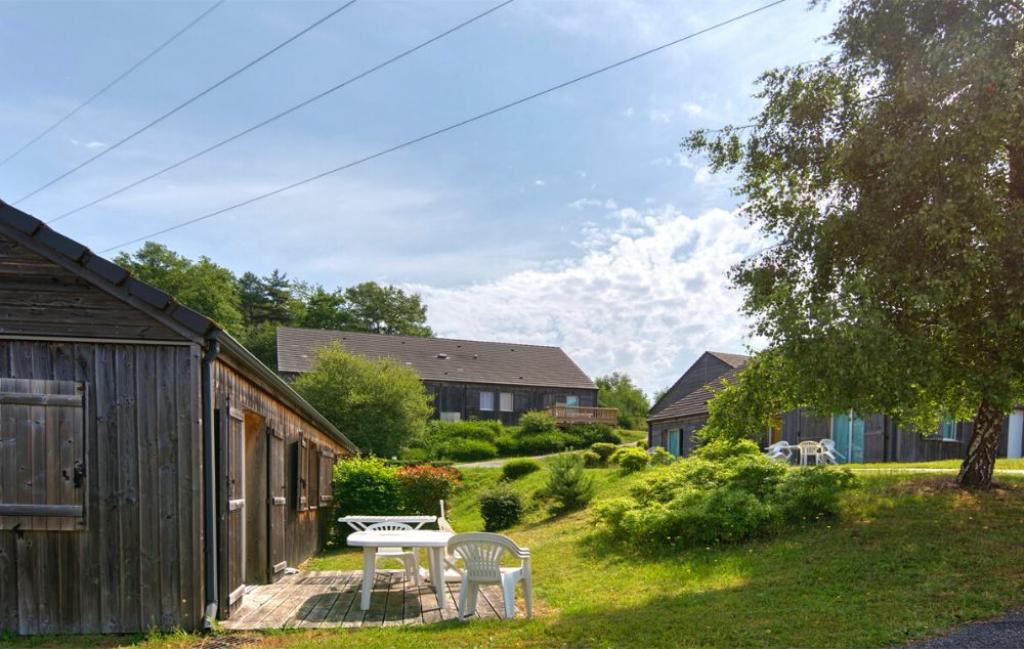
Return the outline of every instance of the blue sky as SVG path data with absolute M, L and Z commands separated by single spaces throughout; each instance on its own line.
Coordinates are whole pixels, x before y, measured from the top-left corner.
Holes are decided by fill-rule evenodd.
M 835 18 L 836 6 L 809 10 L 805 2 L 791 2 L 524 105 L 325 179 L 156 239 L 189 257 L 206 255 L 238 272 L 282 269 L 292 277 L 335 287 L 367 280 L 400 284 L 424 294 L 431 324 L 441 335 L 561 345 L 592 375 L 623 369 L 650 392 L 670 383 L 704 348 L 738 352 L 751 341 L 725 274 L 731 264 L 765 245 L 756 232 L 733 214 L 742 197 L 731 195 L 729 179 L 708 175 L 702 160 L 680 155 L 678 141 L 692 128 L 746 122 L 757 110 L 754 80 L 763 69 L 815 59 L 828 50 L 821 40 Z M 623 0 L 546 2 L 518 0 L 460 32 L 218 151 L 54 225 L 97 251 L 343 164 L 754 8 L 761 1 L 657 2 Z M 361 0 L 268 59 L 101 159 L 17 206 L 41 218 L 51 218 L 233 134 L 498 3 L 426 0 L 415 2 Z M 0 2 L 0 159 L 82 101 L 213 3 L 188 2 Z M 110 91 L 0 169 L 0 198 L 11 202 L 87 158 L 267 50 L 341 4 L 337 2 L 256 2 L 228 1 Z

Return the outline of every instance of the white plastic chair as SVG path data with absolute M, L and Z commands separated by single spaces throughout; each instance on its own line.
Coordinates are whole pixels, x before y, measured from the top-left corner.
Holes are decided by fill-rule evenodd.
M 824 463 L 834 464 L 838 464 L 840 458 L 845 459 L 845 456 L 838 451 L 833 439 L 826 438 L 821 440 L 820 443 L 821 448 L 819 456 L 819 464 L 822 459 L 826 462 Z
M 809 457 L 813 455 L 816 464 L 820 463 L 821 452 L 822 448 L 819 442 L 811 440 L 805 440 L 798 443 L 798 446 L 800 454 L 800 465 L 808 465 Z
M 788 442 L 784 441 L 779 441 L 768 446 L 765 450 L 767 456 L 773 460 L 779 460 L 787 462 L 791 461 L 792 453 Z
M 422 585 L 422 580 L 419 567 L 417 548 L 382 547 L 377 549 L 375 559 L 375 568 L 380 560 L 397 560 L 403 563 L 406 581 L 412 577 L 418 587 Z M 388 521 L 375 523 L 367 527 L 366 531 L 412 531 L 413 529 L 410 525 L 398 522 Z
M 462 582 L 463 571 L 456 565 L 457 558 L 449 553 L 447 547 L 444 560 L 445 564 L 445 582 Z M 455 534 L 455 531 L 449 522 L 446 518 L 444 500 L 440 500 L 440 515 L 437 521 L 438 530 Z
M 463 572 L 459 603 L 459 619 L 463 620 L 468 611 L 475 611 L 480 586 L 486 584 L 498 584 L 502 587 L 506 620 L 515 617 L 515 590 L 517 582 L 522 581 L 527 617 L 532 617 L 532 580 L 530 568 L 530 554 L 528 549 L 520 548 L 508 537 L 491 533 L 477 532 L 453 535 L 448 544 L 449 552 L 463 561 Z M 519 567 L 513 568 L 500 566 L 506 552 L 523 561 Z

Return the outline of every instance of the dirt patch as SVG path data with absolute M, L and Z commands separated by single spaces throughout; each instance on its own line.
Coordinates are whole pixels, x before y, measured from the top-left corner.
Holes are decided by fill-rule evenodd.
M 240 649 L 244 647 L 251 647 L 259 645 L 263 642 L 263 637 L 248 635 L 224 634 L 226 635 L 212 635 L 203 637 L 188 649 Z

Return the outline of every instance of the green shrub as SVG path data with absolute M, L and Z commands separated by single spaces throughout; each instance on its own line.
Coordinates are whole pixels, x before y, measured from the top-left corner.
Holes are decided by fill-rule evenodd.
M 563 451 L 566 447 L 566 441 L 563 435 L 557 432 L 526 434 L 524 432 L 517 440 L 516 450 L 517 454 L 528 455 L 537 455 L 555 453 Z
M 708 460 L 714 461 L 742 455 L 762 455 L 759 447 L 754 441 L 743 438 L 738 439 L 732 438 L 718 438 L 704 444 L 694 451 L 694 456 Z
M 616 444 L 621 443 L 621 437 L 611 428 L 602 424 L 576 424 L 568 426 L 562 427 L 561 431 L 568 441 L 571 446 L 579 448 L 589 447 L 595 443 L 607 443 Z
M 638 440 L 635 442 L 635 446 L 642 449 L 646 450 L 648 448 L 648 444 L 646 440 Z
M 771 498 L 773 504 L 787 523 L 811 522 L 826 518 L 834 518 L 839 514 L 841 493 L 855 485 L 856 477 L 847 469 L 840 470 L 823 467 L 809 467 L 789 471 L 785 474 Z
M 606 465 L 600 454 L 592 450 L 586 450 L 581 453 L 581 457 L 583 458 L 585 467 L 588 468 L 598 468 Z
M 553 458 L 550 464 L 550 474 L 544 491 L 546 495 L 554 501 L 550 511 L 556 514 L 575 510 L 586 506 L 592 498 L 594 493 L 594 486 L 592 477 L 586 474 L 584 468 L 584 459 L 578 454 L 565 454 Z
M 494 442 L 497 449 L 499 456 L 505 457 L 519 455 L 519 440 L 517 435 L 510 432 L 506 432 L 496 438 Z
M 440 500 L 448 500 L 460 482 L 459 472 L 451 468 L 421 465 L 419 466 L 405 466 L 397 469 L 397 475 L 403 487 L 404 505 L 405 512 L 411 514 L 433 514 L 437 512 Z
M 456 439 L 447 442 L 438 448 L 438 453 L 443 457 L 458 461 L 470 461 L 491 459 L 497 457 L 499 449 L 492 443 L 478 439 Z
M 590 450 L 599 455 L 602 463 L 607 463 L 612 454 L 617 450 L 616 444 L 604 442 L 598 442 L 590 445 Z
M 432 420 L 428 426 L 427 436 L 446 440 L 457 439 L 472 439 L 481 440 L 493 443 L 496 437 L 505 431 L 499 421 L 489 420 L 451 421 Z
M 714 453 L 715 461 L 704 457 L 692 457 L 678 460 L 671 465 L 656 468 L 630 489 L 630 496 L 600 503 L 596 509 L 597 520 L 617 540 L 629 543 L 641 549 L 656 550 L 664 545 L 680 547 L 740 542 L 774 533 L 787 524 L 799 524 L 836 516 L 839 512 L 841 494 L 856 482 L 850 471 L 824 467 L 790 470 L 758 453 Z
M 335 465 L 332 478 L 334 498 L 335 514 L 332 518 L 353 514 L 370 515 L 386 515 L 402 513 L 405 504 L 404 489 L 396 467 L 386 465 L 379 457 L 344 459 Z M 339 528 L 339 532 L 346 532 L 347 528 L 343 530 Z
M 665 466 L 673 463 L 677 459 L 668 451 L 661 447 L 657 447 L 649 453 L 649 461 L 652 466 Z
M 430 454 L 426 448 L 420 447 L 407 447 L 401 451 L 399 462 L 415 464 L 428 460 Z
M 507 529 L 520 521 L 523 513 L 523 503 L 519 494 L 506 487 L 499 486 L 481 496 L 480 501 L 480 510 L 484 523 L 485 531 L 492 532 Z
M 546 433 L 554 433 L 557 429 L 555 421 L 552 415 L 545 411 L 531 411 L 525 413 L 520 417 L 519 424 L 521 436 L 529 436 Z
M 628 473 L 636 472 L 645 469 L 648 465 L 649 461 L 649 457 L 645 450 L 634 447 L 623 447 L 616 450 L 609 459 L 610 462 L 619 466 L 623 472 Z
M 541 465 L 537 461 L 527 458 L 522 458 L 509 461 L 502 468 L 502 477 L 506 480 L 514 480 L 537 471 L 541 469 Z

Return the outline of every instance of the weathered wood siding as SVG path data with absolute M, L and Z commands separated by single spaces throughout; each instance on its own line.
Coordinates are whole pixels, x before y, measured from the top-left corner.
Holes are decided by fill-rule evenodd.
M 152 628 L 194 628 L 202 617 L 203 587 L 201 449 L 199 430 L 199 348 L 193 345 L 113 344 L 0 340 L 0 377 L 83 382 L 86 386 L 85 427 L 87 497 L 84 529 L 73 531 L 0 531 L 0 633 L 10 631 L 24 634 L 53 633 L 139 632 Z
M 334 509 L 328 506 L 320 507 L 319 496 L 317 502 L 307 501 L 306 510 L 301 510 L 298 493 L 295 487 L 298 483 L 299 447 L 304 439 L 308 445 L 329 449 L 334 456 L 343 456 L 348 452 L 331 437 L 300 416 L 285 404 L 272 397 L 269 393 L 226 362 L 219 358 L 214 364 L 214 389 L 219 398 L 226 398 L 232 407 L 243 412 L 250 426 L 254 415 L 262 420 L 263 428 L 260 432 L 266 439 L 264 447 L 284 456 L 267 455 L 268 463 L 253 471 L 246 470 L 246 480 L 262 479 L 274 482 L 274 495 L 268 494 L 268 519 L 271 523 L 263 538 L 254 543 L 251 538 L 247 540 L 247 550 L 260 552 L 273 575 L 273 565 L 285 560 L 289 566 L 295 567 L 323 547 L 327 521 Z M 284 512 L 273 502 L 273 498 L 285 498 Z M 284 493 L 277 495 L 281 487 L 279 480 L 282 474 L 284 479 Z M 284 530 L 272 523 L 283 518 Z M 283 542 L 284 548 L 276 547 Z
M 130 306 L 59 265 L 42 257 L 9 238 L 0 235 L 0 334 L 20 333 L 35 336 L 113 338 L 148 340 L 179 340 L 180 336 L 139 310 Z
M 516 425 L 522 414 L 529 411 L 546 409 L 558 403 L 564 403 L 567 396 L 576 396 L 579 400 L 578 406 L 597 407 L 597 389 L 533 387 L 494 384 L 424 381 L 425 390 L 434 398 L 434 416 L 439 417 L 441 412 L 458 412 L 463 420 L 470 419 L 492 419 L 499 420 L 506 425 Z M 484 391 L 494 393 L 494 411 L 480 411 L 480 393 Z M 513 394 L 513 407 L 511 412 L 500 412 L 500 396 L 502 392 Z
M 689 456 L 697 446 L 696 434 L 707 422 L 707 415 L 701 415 L 668 420 L 660 420 L 649 423 L 648 443 L 649 447 L 659 447 L 669 449 L 669 430 L 680 430 L 680 456 Z
M 687 370 L 651 408 L 648 416 L 654 416 L 666 407 L 698 389 L 707 385 L 734 368 L 712 354 L 705 353 Z

